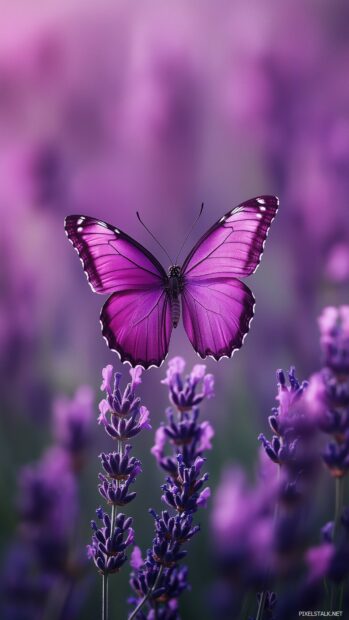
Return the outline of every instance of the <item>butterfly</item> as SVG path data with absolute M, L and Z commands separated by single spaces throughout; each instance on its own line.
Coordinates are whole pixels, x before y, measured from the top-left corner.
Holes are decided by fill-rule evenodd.
M 134 366 L 139 365 L 146 369 L 152 366 L 160 366 L 168 352 L 172 329 L 177 327 L 182 309 L 184 328 L 194 349 L 201 358 L 211 356 L 217 361 L 223 357 L 231 357 L 234 351 L 241 347 L 254 313 L 255 300 L 251 291 L 239 278 L 248 276 L 254 273 L 259 264 L 268 232 L 277 211 L 279 202 L 275 196 L 260 196 L 244 202 L 220 218 L 200 239 L 189 253 L 182 266 L 175 264 L 171 265 L 167 273 L 158 260 L 144 247 L 125 233 L 106 222 L 85 215 L 70 215 L 65 220 L 65 232 L 79 255 L 90 286 L 95 293 L 110 294 L 103 306 L 100 317 L 102 332 L 110 349 L 118 354 L 122 362 L 127 362 Z

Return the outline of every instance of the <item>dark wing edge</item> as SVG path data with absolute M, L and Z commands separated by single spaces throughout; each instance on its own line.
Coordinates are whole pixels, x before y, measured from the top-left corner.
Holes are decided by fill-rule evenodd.
M 228 212 L 224 215 L 204 233 L 194 246 L 187 256 L 182 267 L 182 272 L 185 276 L 186 269 L 195 252 L 211 233 L 215 230 L 231 216 L 249 203 L 257 202 L 262 206 L 266 204 L 275 210 L 274 214 L 271 219 L 266 231 L 259 256 L 256 266 L 250 275 L 255 273 L 261 261 L 271 225 L 275 218 L 279 207 L 279 198 L 274 195 L 260 195 L 241 203 Z
M 79 236 L 78 231 L 79 225 L 83 223 L 100 226 L 102 228 L 106 229 L 125 240 L 135 247 L 141 252 L 145 254 L 159 272 L 159 278 L 167 278 L 167 274 L 159 261 L 154 257 L 152 253 L 126 233 L 106 222 L 89 216 L 73 214 L 65 217 L 64 224 L 65 233 L 78 255 L 91 290 L 95 293 L 100 293 L 94 287 L 88 270 L 92 273 L 97 281 L 100 278 L 97 270 L 94 266 L 90 254 L 88 244 Z M 104 292 L 100 294 L 110 294 Z

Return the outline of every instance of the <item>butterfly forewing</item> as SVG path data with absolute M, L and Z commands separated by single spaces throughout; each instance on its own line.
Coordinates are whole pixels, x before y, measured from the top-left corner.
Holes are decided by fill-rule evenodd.
M 191 278 L 200 278 L 211 279 L 235 276 L 245 277 L 251 275 L 256 269 L 260 261 L 268 231 L 277 211 L 278 205 L 278 199 L 273 196 L 262 196 L 246 201 L 225 215 L 202 237 L 189 254 L 183 265 L 182 271 L 186 279 Z
M 87 216 L 72 215 L 67 217 L 65 221 L 65 229 L 68 237 L 79 254 L 90 285 L 95 292 L 104 294 L 129 289 L 145 289 L 155 287 L 161 288 L 167 276 L 162 266 L 152 254 L 126 234 L 106 223 Z

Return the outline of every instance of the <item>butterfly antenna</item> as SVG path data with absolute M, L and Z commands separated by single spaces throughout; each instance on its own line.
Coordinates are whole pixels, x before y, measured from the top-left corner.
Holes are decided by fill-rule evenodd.
M 168 258 L 172 266 L 174 264 L 166 249 L 165 248 L 159 241 L 146 225 L 145 225 L 140 216 L 139 212 L 137 211 L 136 213 L 137 217 L 140 222 L 150 235 L 161 248 L 164 252 Z
M 191 227 L 184 240 L 176 257 L 175 264 L 177 264 L 178 259 L 187 241 L 196 225 L 200 218 L 202 214 L 204 206 L 204 203 L 202 203 L 201 206 L 200 211 L 197 217 Z

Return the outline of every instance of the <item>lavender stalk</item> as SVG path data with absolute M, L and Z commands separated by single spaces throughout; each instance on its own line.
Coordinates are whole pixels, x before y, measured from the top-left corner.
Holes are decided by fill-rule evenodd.
M 110 508 L 110 514 L 99 507 L 96 512 L 99 522 L 98 526 L 95 520 L 91 522 L 93 532 L 92 539 L 92 544 L 88 546 L 88 555 L 94 562 L 102 578 L 102 620 L 108 620 L 108 584 L 110 575 L 118 572 L 126 561 L 127 557 L 125 551 L 134 542 L 134 531 L 132 527 L 132 517 L 127 517 L 122 512 L 118 513 L 118 509 L 125 506 L 135 499 L 136 493 L 130 489 L 141 470 L 141 462 L 130 454 L 131 450 L 130 439 L 134 438 L 145 428 L 150 429 L 149 412 L 146 408 L 140 404 L 140 398 L 136 396 L 136 388 L 141 382 L 141 370 L 140 366 L 130 370 L 131 382 L 127 384 L 126 388 L 123 393 L 120 388 L 121 373 L 114 373 L 112 365 L 108 365 L 102 372 L 103 381 L 101 387 L 106 393 L 99 406 L 100 414 L 98 422 L 103 425 L 106 432 L 116 443 L 116 450 L 109 453 L 101 453 L 100 459 L 103 470 L 99 475 L 98 491 Z
M 134 571 L 131 575 L 131 585 L 136 595 L 132 602 L 135 606 L 128 620 L 150 620 L 155 617 L 159 620 L 175 620 L 179 619 L 178 602 L 179 595 L 188 588 L 187 568 L 179 564 L 188 552 L 181 547 L 199 532 L 199 526 L 194 524 L 194 515 L 200 507 L 205 506 L 210 495 L 210 488 L 205 485 L 209 474 L 202 473 L 204 462 L 203 453 L 211 447 L 211 442 L 214 432 L 209 422 L 199 422 L 199 405 L 207 398 L 213 397 L 213 376 L 205 373 L 205 365 L 196 365 L 188 377 L 182 378 L 185 362 L 181 357 L 170 359 L 166 379 L 161 382 L 168 386 L 170 400 L 172 407 L 167 410 L 167 422 L 157 430 L 155 444 L 152 451 L 159 465 L 167 474 L 165 483 L 162 487 L 162 501 L 169 507 L 159 515 L 153 509 L 149 510 L 155 521 L 155 537 L 151 548 L 143 560 L 139 547 L 135 547 L 131 561 Z M 172 449 L 172 454 L 167 454 L 166 449 L 170 445 Z
M 341 533 L 341 524 L 343 508 L 344 485 L 349 467 L 349 306 L 342 306 L 338 308 L 328 307 L 324 309 L 318 320 L 320 331 L 320 341 L 324 366 L 320 371 L 312 376 L 310 383 L 309 406 L 321 431 L 329 435 L 330 440 L 326 442 L 325 449 L 323 453 L 323 460 L 335 482 L 334 520 L 325 526 L 326 544 L 333 544 L 333 555 L 332 564 L 336 563 L 336 557 L 342 552 Z M 330 606 L 332 611 L 335 607 L 336 594 L 339 588 L 339 600 L 343 598 L 344 578 L 344 573 L 340 579 L 333 581 L 330 594 Z

